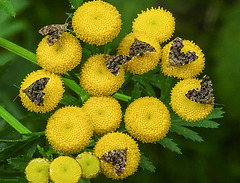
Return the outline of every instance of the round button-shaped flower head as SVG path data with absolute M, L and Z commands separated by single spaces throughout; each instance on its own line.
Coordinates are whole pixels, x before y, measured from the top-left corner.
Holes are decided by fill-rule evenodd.
M 82 109 L 78 107 L 65 107 L 55 111 L 55 112 L 49 119 L 46 128 L 46 136 L 49 142 L 55 150 L 56 150 L 62 153 L 79 153 L 83 148 L 89 144 L 91 136 L 92 136 L 93 132 L 93 130 L 88 118 L 84 113 Z
M 105 63 L 105 59 L 102 54 L 98 54 L 91 57 L 85 62 L 81 72 L 80 83 L 81 87 L 90 94 L 94 96 L 106 96 L 110 95 L 114 93 L 121 87 L 125 80 L 124 70 L 121 67 L 119 74 L 116 76 L 111 73 L 108 69 Z
M 100 170 L 100 162 L 98 158 L 91 152 L 84 152 L 80 154 L 76 157 L 76 159 L 80 165 L 82 170 L 82 177 L 88 179 L 94 178 L 95 177 L 99 174 Z
M 116 179 L 122 179 L 127 177 L 135 173 L 137 170 L 139 164 L 140 158 L 140 154 L 137 142 L 128 135 L 123 133 L 115 132 L 117 133 L 109 133 L 103 136 L 96 144 L 94 148 L 94 153 L 101 161 L 101 172 L 109 178 Z M 107 163 L 106 161 L 108 158 L 118 162 L 111 162 Z M 121 151 L 125 153 L 120 155 L 122 156 L 117 155 L 116 151 Z M 121 174 L 118 174 L 120 170 Z
M 82 172 L 81 168 L 79 164 L 76 160 L 71 157 L 67 156 L 61 156 L 53 160 L 49 167 L 50 177 L 51 180 L 55 183 L 78 183 L 81 177 Z
M 169 112 L 167 108 L 161 101 L 156 98 L 152 97 L 143 97 L 136 100 L 130 104 L 126 110 L 124 118 L 125 122 L 125 126 L 128 132 L 135 138 L 143 142 L 144 143 L 152 143 L 157 141 L 165 137 L 169 130 L 171 124 L 170 120 L 170 116 Z
M 44 70 L 39 70 L 31 73 L 27 75 L 27 76 L 24 80 L 21 85 L 20 92 L 19 96 L 20 96 L 22 103 L 29 111 L 39 112 L 43 113 L 48 112 L 54 109 L 58 104 L 62 98 L 64 91 L 64 89 L 63 84 L 61 78 L 57 75 Z
M 121 55 L 125 55 L 129 56 L 129 52 L 130 48 L 134 42 L 135 38 L 136 38 L 141 41 L 151 45 L 155 50 L 155 52 L 147 52 L 142 55 L 143 56 L 140 55 L 133 57 L 131 61 L 124 65 L 124 68 L 128 71 L 134 74 L 142 74 L 146 73 L 151 70 L 155 68 L 159 62 L 161 57 L 161 48 L 159 44 L 156 40 L 142 34 L 135 34 L 131 33 L 127 35 L 122 40 L 118 47 L 118 54 Z
M 116 8 L 110 4 L 106 2 L 102 1 L 98 0 L 100 1 L 90 1 L 85 3 L 76 10 L 73 17 L 72 21 L 72 25 L 73 29 L 77 36 L 78 37 L 85 42 L 88 42 L 89 44 L 102 45 L 112 41 L 119 33 L 121 29 L 121 16 Z
M 185 95 L 189 90 L 193 89 L 197 89 L 201 87 L 200 82 L 202 81 L 195 79 L 187 79 L 181 81 L 175 85 L 171 92 L 171 100 L 170 104 L 173 110 L 179 116 L 183 119 L 190 122 L 195 121 L 197 121 L 203 119 L 209 114 L 210 114 L 213 108 L 214 107 L 210 104 L 203 104 L 195 102 L 187 98 Z
M 154 9 L 156 8 L 147 9 L 147 11 L 142 11 L 134 21 L 132 27 L 133 34 L 134 33 L 140 33 L 146 35 L 150 37 L 154 37 L 158 42 L 162 43 L 168 40 L 172 35 L 175 29 L 175 20 L 171 13 L 167 11 L 162 8 L 158 7 L 158 8 Z
M 161 64 L 162 72 L 166 75 L 176 77 L 181 79 L 185 79 L 192 78 L 196 76 L 202 72 L 204 68 L 205 64 L 205 59 L 201 49 L 194 43 L 191 41 L 187 40 L 183 40 L 183 45 L 185 46 L 181 49 L 181 53 L 182 51 L 185 55 L 188 51 L 192 51 L 195 52 L 198 57 L 197 59 L 192 62 L 188 64 L 177 66 L 169 66 L 169 55 L 170 49 L 173 43 L 173 41 L 172 41 L 163 47 L 162 52 L 162 59 Z
M 102 135 L 116 130 L 119 126 L 121 121 L 122 115 L 121 107 L 118 101 L 112 97 L 109 97 L 103 96 L 101 97 L 90 97 L 86 103 L 84 104 L 82 108 L 87 116 L 89 117 L 90 121 L 90 122 L 93 126 L 95 135 L 96 134 L 98 134 Z
M 43 158 L 37 158 L 30 161 L 25 169 L 25 175 L 27 180 L 32 183 L 48 183 L 49 181 L 49 166 L 50 162 L 47 159 Z
M 82 55 L 82 49 L 80 43 L 76 37 L 69 33 L 65 32 L 61 36 L 57 42 L 55 42 L 53 46 L 48 46 L 46 42 L 48 36 L 44 37 L 40 43 L 39 44 L 36 52 L 37 60 L 41 67 L 44 69 L 54 73 L 63 73 L 71 70 L 77 66 L 80 63 Z

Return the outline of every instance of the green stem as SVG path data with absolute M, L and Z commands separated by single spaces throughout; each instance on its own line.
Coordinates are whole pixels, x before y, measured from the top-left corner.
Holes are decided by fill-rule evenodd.
M 132 99 L 130 98 L 132 97 L 122 94 L 118 93 L 115 93 L 114 95 L 113 93 L 113 97 L 120 100 L 127 102 Z
M 33 53 L 20 46 L 17 45 L 1 37 L 0 38 L 0 46 L 8 50 L 13 53 L 14 53 L 28 60 L 37 65 L 39 65 L 36 59 L 36 54 Z
M 30 133 L 32 132 L 30 131 L 23 125 L 17 120 L 9 113 L 1 106 L 0 107 L 0 116 L 8 123 L 17 131 L 21 134 L 25 134 Z

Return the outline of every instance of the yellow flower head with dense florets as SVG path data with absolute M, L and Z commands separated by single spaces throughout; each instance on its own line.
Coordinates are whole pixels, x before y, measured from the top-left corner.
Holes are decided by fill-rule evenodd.
M 142 56 L 137 56 L 133 58 L 132 59 L 131 61 L 124 65 L 124 68 L 128 71 L 134 74 L 142 74 L 146 73 L 151 70 L 155 68 L 159 62 L 162 54 L 160 45 L 159 44 L 156 40 L 150 38 L 150 37 L 140 34 L 135 34 L 131 33 L 127 35 L 122 40 L 118 47 L 118 54 L 121 55 L 125 55 L 129 56 L 129 50 L 134 41 L 135 36 L 138 40 L 145 42 L 149 44 L 155 48 L 156 52 L 148 52 L 146 53 Z
M 62 98 L 64 91 L 63 83 L 62 82 L 61 77 L 57 75 L 44 70 L 39 70 L 31 73 L 25 78 L 21 85 L 20 92 L 19 96 L 20 96 L 23 105 L 30 111 L 39 112 L 43 113 L 48 112 L 54 109 L 58 104 Z M 32 84 L 38 80 L 45 77 L 50 78 L 45 87 L 45 88 L 41 91 L 45 93 L 44 98 L 44 105 L 42 106 L 37 105 L 32 102 L 23 90 L 27 88 Z
M 198 58 L 196 60 L 189 64 L 187 64 L 180 66 L 168 66 L 169 60 L 168 61 L 169 56 L 169 52 L 173 41 L 172 41 L 163 47 L 162 54 L 162 59 L 161 64 L 162 72 L 166 75 L 176 77 L 182 79 L 192 78 L 196 76 L 202 72 L 204 68 L 205 64 L 205 59 L 201 49 L 195 44 L 191 41 L 187 40 L 183 40 L 184 47 L 182 48 L 181 52 L 185 53 L 189 51 L 193 51 L 197 54 Z
M 183 119 L 190 122 L 195 121 L 197 121 L 203 119 L 209 114 L 210 114 L 213 108 L 214 107 L 210 104 L 203 104 L 195 102 L 187 98 L 185 95 L 189 90 L 193 89 L 197 89 L 201 87 L 200 82 L 202 81 L 195 79 L 187 79 L 181 81 L 175 85 L 171 92 L 171 100 L 170 104 L 173 110 L 178 115 Z
M 110 4 L 106 2 L 102 1 L 88 1 L 78 8 L 75 12 L 72 21 L 72 25 L 73 29 L 77 36 L 78 37 L 85 42 L 87 42 L 91 44 L 99 45 L 103 45 L 107 43 L 112 41 L 119 33 L 121 29 L 121 16 L 116 8 Z
M 77 38 L 72 35 L 72 34 L 66 32 L 61 35 L 61 36 L 57 42 L 55 42 L 53 46 L 48 46 L 46 42 L 48 36 L 44 37 L 40 43 L 39 43 L 36 54 L 38 63 L 39 63 L 42 68 L 51 72 L 58 73 L 64 73 L 64 72 L 72 70 L 74 68 L 80 63 L 82 55 L 82 49 L 80 43 Z
M 71 157 L 67 156 L 61 156 L 53 160 L 49 167 L 50 177 L 51 180 L 55 183 L 78 183 L 81 177 L 82 172 L 81 168 L 79 164 L 76 160 Z
M 98 158 L 91 152 L 84 152 L 80 154 L 76 157 L 76 159 L 80 165 L 82 170 L 82 177 L 88 179 L 94 178 L 95 177 L 99 174 L 100 170 L 100 162 Z
M 38 183 L 48 183 L 49 181 L 49 166 L 50 162 L 46 159 L 44 158 L 37 158 L 30 161 L 25 169 L 25 174 L 26 178 L 29 182 Z
M 122 175 L 118 176 L 117 175 L 114 170 L 114 165 L 111 163 L 101 162 L 101 169 L 103 174 L 110 178 L 115 179 L 122 179 L 127 177 L 135 173 L 137 170 L 139 164 L 140 158 L 140 154 L 139 150 L 138 145 L 129 135 L 122 133 L 117 132 L 115 133 L 107 133 L 109 134 L 103 136 L 96 144 L 94 148 L 94 154 L 99 158 L 100 158 L 106 153 L 112 150 L 124 149 L 127 147 L 126 165 Z
M 101 97 L 93 97 L 89 98 L 87 102 L 83 105 L 82 109 L 83 109 L 85 114 L 89 117 L 90 121 L 90 122 L 93 126 L 95 135 L 96 134 L 98 134 L 102 135 L 116 130 L 119 126 L 121 121 L 122 115 L 121 107 L 118 101 L 112 97 L 108 97 L 105 96 Z
M 124 115 L 125 126 L 128 132 L 135 138 L 145 143 L 152 143 L 157 141 L 165 137 L 169 130 L 171 124 L 170 120 L 170 116 L 169 112 L 167 108 L 161 101 L 156 98 L 152 97 L 144 97 L 136 100 L 130 104 L 126 110 L 125 117 Z
M 154 38 L 159 42 L 161 43 L 167 41 L 172 35 L 175 29 L 175 20 L 171 13 L 169 11 L 163 10 L 163 8 L 158 7 L 157 9 L 151 8 L 150 10 L 144 11 L 143 10 L 141 14 L 138 14 L 138 16 L 134 21 L 132 27 L 132 32 L 135 33 L 139 33 L 145 35 L 147 35 Z
M 55 111 L 55 112 L 49 119 L 46 128 L 46 136 L 49 142 L 54 149 L 62 153 L 79 153 L 83 148 L 89 144 L 91 136 L 92 136 L 93 132 L 92 126 L 89 122 L 89 120 L 81 108 L 77 107 L 65 107 Z
M 105 63 L 105 60 L 102 53 L 97 55 L 94 55 L 91 57 L 85 62 L 81 72 L 80 80 L 80 84 L 82 88 L 90 94 L 94 96 L 107 96 L 112 94 L 118 90 L 121 87 L 125 80 L 124 70 L 120 69 L 119 75 L 115 76 L 108 70 L 108 69 Z

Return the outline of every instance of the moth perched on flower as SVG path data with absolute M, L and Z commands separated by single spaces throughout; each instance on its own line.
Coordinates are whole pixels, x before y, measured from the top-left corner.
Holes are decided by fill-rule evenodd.
M 156 52 L 156 50 L 153 46 L 148 43 L 141 41 L 136 38 L 134 38 L 134 41 L 129 50 L 129 55 L 132 59 L 133 58 L 139 55 L 142 56 L 146 53 L 149 52 Z
M 182 48 L 184 47 L 183 40 L 180 38 L 178 37 L 174 39 L 172 45 L 170 49 L 169 56 L 168 60 L 169 62 L 167 66 L 179 66 L 192 63 L 194 61 L 198 58 L 198 55 L 193 51 L 189 51 L 185 53 L 181 52 Z
M 205 104 L 209 104 L 213 105 L 213 94 L 212 81 L 211 81 L 209 76 L 205 75 L 204 75 L 200 83 L 201 87 L 200 88 L 196 90 L 197 89 L 192 89 L 188 91 L 185 95 L 187 98 L 195 102 Z
M 45 78 L 42 78 L 38 80 L 33 83 L 28 87 L 25 89 L 21 91 L 26 94 L 33 103 L 39 106 L 44 106 L 44 98 L 45 92 L 44 94 L 43 90 L 46 86 L 48 82 L 51 79 L 47 77 L 43 77 Z
M 49 38 L 48 36 L 46 43 L 47 41 L 48 46 L 50 46 L 54 45 L 54 44 L 67 29 L 68 25 L 68 23 L 64 23 L 66 24 L 54 24 L 45 26 L 39 30 L 39 33 L 43 35 L 49 35 Z

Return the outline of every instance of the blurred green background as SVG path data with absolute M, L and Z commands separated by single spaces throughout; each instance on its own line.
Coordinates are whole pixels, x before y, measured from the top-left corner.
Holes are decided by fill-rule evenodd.
M 122 15 L 123 24 L 121 33 L 113 42 L 113 48 L 116 49 L 117 45 L 122 38 L 131 31 L 131 22 L 136 18 L 138 13 L 148 8 L 160 6 L 170 11 L 176 19 L 176 29 L 173 37 L 179 36 L 184 39 L 192 40 L 201 47 L 206 58 L 206 67 L 203 73 L 209 75 L 213 81 L 216 103 L 224 104 L 224 111 L 226 112 L 223 119 L 216 121 L 220 123 L 219 129 L 196 129 L 205 141 L 202 143 L 193 142 L 175 134 L 169 134 L 179 146 L 182 150 L 183 155 L 179 155 L 168 150 L 157 144 L 140 144 L 144 153 L 153 163 L 157 168 L 155 173 L 151 173 L 140 169 L 137 173 L 123 181 L 117 182 L 180 182 L 213 183 L 240 182 L 240 123 L 238 115 L 240 111 L 239 105 L 240 101 L 240 95 L 236 94 L 240 91 L 240 1 L 234 0 L 170 0 L 166 1 L 158 0 L 108 0 L 111 4 L 115 5 Z M 38 43 L 43 37 L 37 32 L 42 27 L 49 24 L 58 23 L 64 23 L 66 18 L 65 12 L 73 12 L 67 0 L 43 0 L 39 1 L 29 0 L 11 0 L 18 13 L 15 18 L 5 14 L 0 11 L 0 36 L 5 38 L 33 52 L 36 50 Z M 19 97 L 14 100 L 18 93 L 18 88 L 27 74 L 40 68 L 35 65 L 1 48 L 0 49 L 0 104 L 14 116 L 18 119 L 32 131 L 39 131 L 44 130 L 46 122 L 40 121 L 25 109 L 21 104 Z M 7 138 L 16 132 L 0 118 L 0 138 Z M 112 182 L 101 175 L 97 178 L 92 180 L 92 182 Z M 33 124 L 29 119 L 35 118 Z

